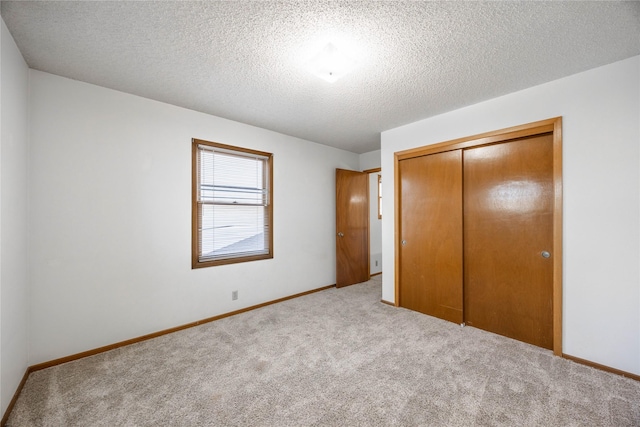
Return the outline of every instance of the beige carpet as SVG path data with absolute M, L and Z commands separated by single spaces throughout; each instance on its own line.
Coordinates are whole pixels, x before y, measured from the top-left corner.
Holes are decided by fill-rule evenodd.
M 554 356 L 548 351 L 479 330 L 450 323 L 380 303 L 380 277 L 364 284 L 320 292 L 31 374 L 9 419 L 8 426 L 391 426 L 640 426 L 640 382 L 596 370 Z

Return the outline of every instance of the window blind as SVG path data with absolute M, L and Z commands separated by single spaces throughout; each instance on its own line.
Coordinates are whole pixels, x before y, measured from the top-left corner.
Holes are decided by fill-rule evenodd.
M 269 254 L 269 225 L 270 199 L 269 166 L 268 157 L 246 152 L 229 150 L 205 145 L 199 145 L 197 159 L 197 191 L 199 258 L 200 262 L 206 261 Z

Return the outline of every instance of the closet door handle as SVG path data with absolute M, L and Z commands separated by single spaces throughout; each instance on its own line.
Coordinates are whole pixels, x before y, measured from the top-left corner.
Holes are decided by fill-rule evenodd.
M 541 254 L 542 257 L 545 258 L 550 258 L 551 256 L 550 252 L 546 251 L 542 251 Z
M 406 245 L 407 241 L 403 239 L 401 242 L 401 243 L 403 246 Z

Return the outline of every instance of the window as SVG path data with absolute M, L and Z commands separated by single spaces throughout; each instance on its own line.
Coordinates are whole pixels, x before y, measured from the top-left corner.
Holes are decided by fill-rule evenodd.
M 272 195 L 272 154 L 205 141 L 192 139 L 193 182 L 192 187 L 192 268 L 197 268 L 225 264 L 273 258 Z
M 378 219 L 382 219 L 382 177 L 379 173 L 378 178 Z

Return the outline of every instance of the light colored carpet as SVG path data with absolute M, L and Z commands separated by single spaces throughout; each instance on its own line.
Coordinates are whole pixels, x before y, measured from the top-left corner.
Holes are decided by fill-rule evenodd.
M 320 292 L 31 374 L 8 421 L 10 426 L 440 426 L 640 426 L 640 383 L 553 356 L 549 351 L 469 327 L 462 327 L 414 312 L 381 304 L 380 277 L 367 283 Z

